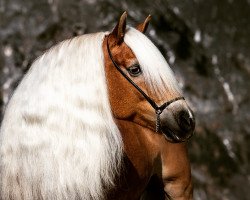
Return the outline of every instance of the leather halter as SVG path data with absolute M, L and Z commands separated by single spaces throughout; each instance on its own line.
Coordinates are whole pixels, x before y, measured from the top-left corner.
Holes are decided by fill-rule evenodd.
M 160 132 L 159 131 L 161 127 L 160 120 L 160 115 L 166 107 L 167 107 L 172 103 L 179 100 L 185 100 L 184 97 L 178 97 L 166 102 L 160 106 L 159 106 L 137 85 L 133 82 L 133 81 L 121 68 L 114 60 L 110 49 L 108 40 L 109 38 L 109 34 L 107 37 L 107 48 L 109 56 L 113 64 L 116 68 L 121 74 L 124 78 L 128 80 L 128 82 L 132 84 L 144 97 L 155 110 L 157 120 L 156 121 L 156 132 Z

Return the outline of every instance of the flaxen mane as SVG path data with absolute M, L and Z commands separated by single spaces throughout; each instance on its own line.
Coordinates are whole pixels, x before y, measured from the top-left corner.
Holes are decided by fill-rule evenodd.
M 114 179 L 119 172 L 122 153 L 122 142 L 120 134 L 112 116 L 109 103 L 104 68 L 104 59 L 102 45 L 105 33 L 98 33 L 85 35 L 65 41 L 54 47 L 34 62 L 29 71 L 16 90 L 7 107 L 1 129 L 0 172 L 1 199 L 7 200 L 32 199 L 61 200 L 66 199 L 70 200 L 79 199 L 102 199 L 105 195 L 104 190 L 113 185 Z

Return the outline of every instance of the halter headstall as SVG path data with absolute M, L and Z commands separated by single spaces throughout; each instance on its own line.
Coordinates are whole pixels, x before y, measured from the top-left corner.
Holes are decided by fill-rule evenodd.
M 116 68 L 121 74 L 124 78 L 128 80 L 128 82 L 132 84 L 144 97 L 155 110 L 156 116 L 156 132 L 159 132 L 161 128 L 160 114 L 164 111 L 163 110 L 167 107 L 172 103 L 179 100 L 185 100 L 184 97 L 178 97 L 166 102 L 160 106 L 157 105 L 142 89 L 137 85 L 133 82 L 133 81 L 121 68 L 114 60 L 110 49 L 108 40 L 109 38 L 109 34 L 107 37 L 107 48 L 109 56 L 113 64 Z

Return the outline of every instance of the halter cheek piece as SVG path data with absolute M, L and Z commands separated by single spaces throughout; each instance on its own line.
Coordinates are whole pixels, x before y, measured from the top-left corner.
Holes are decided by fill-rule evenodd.
M 156 132 L 159 132 L 161 128 L 160 115 L 166 107 L 167 107 L 172 103 L 179 100 L 184 100 L 184 97 L 178 97 L 166 102 L 160 106 L 159 106 L 144 92 L 143 91 L 140 87 L 133 82 L 130 78 L 121 68 L 114 60 L 111 52 L 109 47 L 109 43 L 108 41 L 109 35 L 107 38 L 107 48 L 109 56 L 113 64 L 116 68 L 121 74 L 121 75 L 131 83 L 144 97 L 155 110 L 156 116 Z

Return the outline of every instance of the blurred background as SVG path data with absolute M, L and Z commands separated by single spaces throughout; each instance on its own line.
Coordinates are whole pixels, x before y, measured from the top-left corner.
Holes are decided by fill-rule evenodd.
M 109 0 L 41 0 L 37 1 L 31 0 L 0 0 L 0 120 L 2 119 L 4 107 L 16 86 L 33 61 L 46 50 L 60 41 L 78 35 L 87 33 L 111 30 L 124 10 L 129 13 L 128 24 L 134 26 L 143 21 L 148 14 L 152 14 L 152 20 L 147 34 L 159 48 L 170 64 L 182 88 L 186 98 L 196 114 L 196 133 L 189 143 L 189 149 L 194 185 L 194 200 L 248 200 L 250 195 L 250 76 L 250 0 L 153 0 L 125 0 L 121 1 Z

